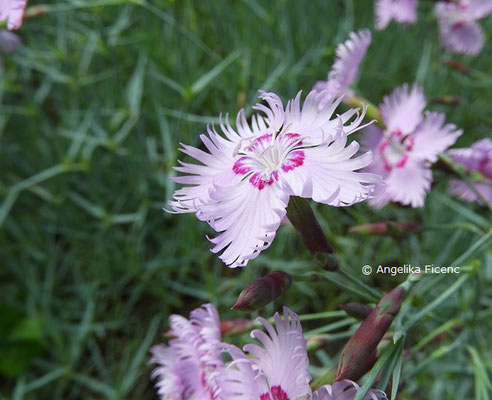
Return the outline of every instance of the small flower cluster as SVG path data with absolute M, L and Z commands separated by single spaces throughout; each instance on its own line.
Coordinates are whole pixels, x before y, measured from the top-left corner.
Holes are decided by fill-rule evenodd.
M 484 43 L 484 35 L 481 26 L 475 21 L 484 18 L 492 13 L 492 0 L 459 0 L 451 1 L 447 1 L 437 1 L 435 8 L 434 13 L 438 23 L 440 40 L 443 47 L 450 52 L 461 54 L 476 55 L 482 50 Z M 375 0 L 375 25 L 378 30 L 385 29 L 392 19 L 399 23 L 414 24 L 417 20 L 417 14 L 418 0 Z
M 255 329 L 250 334 L 261 344 L 247 344 L 243 350 L 221 341 L 219 316 L 216 309 L 209 303 L 191 312 L 190 320 L 174 315 L 170 317 L 171 333 L 174 337 L 167 345 L 155 345 L 151 351 L 153 356 L 151 362 L 158 365 L 153 374 L 160 399 L 235 400 L 289 400 L 302 399 L 325 400 L 349 400 L 354 398 L 359 389 L 356 383 L 346 380 L 340 380 L 331 385 L 325 385 L 317 391 L 313 392 L 309 385 L 311 378 L 308 368 L 309 362 L 299 317 L 288 308 L 284 307 L 284 319 L 277 312 L 274 317 L 275 327 L 263 318 L 257 318 L 267 331 Z M 365 396 L 366 400 L 388 399 L 383 391 L 372 390 Z M 224 362 L 222 356 L 227 356 L 231 361 Z
M 446 153 L 458 164 L 466 168 L 467 171 L 479 174 L 483 182 L 470 184 L 464 181 L 456 179 L 451 181 L 450 192 L 454 195 L 468 202 L 477 202 L 480 204 L 488 203 L 492 208 L 492 140 L 487 138 L 476 142 L 470 148 L 452 149 Z

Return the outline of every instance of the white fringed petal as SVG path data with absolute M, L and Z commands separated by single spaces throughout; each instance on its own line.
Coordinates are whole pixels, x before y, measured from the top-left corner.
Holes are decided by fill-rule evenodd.
M 339 207 L 352 205 L 372 197 L 375 185 L 381 184 L 380 176 L 370 173 L 354 172 L 368 166 L 372 160 L 372 155 L 370 151 L 353 158 L 359 149 L 358 143 L 354 141 L 346 147 L 347 136 L 341 132 L 333 139 L 322 145 L 305 150 L 305 157 L 303 165 L 296 169 L 296 174 L 287 174 L 282 177 L 291 195 L 314 199 L 314 201 Z
M 248 180 L 242 180 L 233 185 L 225 186 L 215 186 L 210 196 L 215 203 L 201 207 L 201 217 L 208 220 L 217 232 L 222 232 L 210 241 L 215 244 L 211 251 L 215 253 L 223 251 L 220 257 L 224 262 L 231 267 L 245 266 L 249 260 L 257 257 L 262 250 L 267 248 L 272 243 L 277 229 L 286 213 L 286 208 L 289 195 L 272 185 L 260 190 L 252 186 Z
M 411 91 L 406 83 L 404 85 L 395 89 L 391 95 L 385 96 L 383 103 L 380 107 L 382 117 L 388 131 L 392 131 L 398 129 L 405 133 L 410 133 L 414 131 L 418 124 L 422 121 L 423 111 L 426 105 L 426 100 L 422 88 L 417 85 L 413 85 Z
M 331 70 L 328 75 L 328 80 L 319 82 L 315 85 L 314 90 L 319 91 L 326 91 L 328 96 L 333 97 L 342 94 L 357 80 L 359 73 L 359 66 L 364 57 L 371 42 L 371 32 L 366 29 L 358 32 L 350 32 L 348 40 L 338 45 L 336 51 L 336 58 Z
M 270 389 L 278 386 L 288 395 L 289 399 L 300 399 L 311 395 L 311 390 L 309 384 L 311 377 L 308 370 L 308 360 L 305 340 L 302 333 L 302 328 L 298 316 L 288 308 L 283 307 L 284 319 L 277 312 L 274 317 L 275 329 L 269 322 L 262 318 L 257 318 L 265 327 L 267 333 L 260 330 L 253 330 L 251 336 L 259 340 L 262 345 L 249 344 L 244 346 L 244 350 L 254 356 L 252 362 L 256 367 L 260 375 L 265 377 Z
M 415 208 L 419 207 L 423 207 L 426 196 L 430 189 L 432 181 L 432 172 L 426 163 L 409 160 L 404 168 L 396 168 L 391 171 L 385 180 L 386 185 L 385 192 L 392 201 L 398 202 L 404 205 L 409 205 Z
M 417 12 L 418 0 L 375 0 L 375 10 L 374 8 L 376 24 L 375 22 L 376 29 L 381 30 L 387 27 L 391 20 L 395 20 L 396 22 L 410 24 L 414 24 L 417 20 Z
M 462 0 L 463 3 L 466 4 L 466 10 L 469 16 L 474 19 L 480 19 L 486 17 L 492 13 L 492 0 Z
M 464 131 L 457 129 L 455 125 L 451 124 L 445 124 L 445 115 L 441 113 L 430 112 L 426 112 L 422 123 L 415 132 L 414 139 L 415 137 L 414 146 L 411 152 L 413 158 L 433 162 L 437 161 L 438 154 L 443 152 L 455 143 L 457 139 Z
M 0 22 L 7 21 L 7 29 L 12 30 L 18 29 L 22 25 L 22 21 L 24 16 L 24 11 L 27 4 L 27 0 L 2 0 L 0 3 Z

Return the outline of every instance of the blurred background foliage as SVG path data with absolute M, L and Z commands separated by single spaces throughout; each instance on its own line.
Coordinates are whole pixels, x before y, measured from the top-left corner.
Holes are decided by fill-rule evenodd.
M 223 319 L 256 317 L 229 310 L 242 288 L 270 270 L 281 269 L 294 275 L 294 285 L 284 297 L 260 313 L 268 317 L 284 303 L 300 314 L 337 310 L 340 304 L 364 298 L 306 273 L 315 267 L 295 232 L 288 226 L 282 226 L 272 247 L 244 269 L 230 270 L 211 253 L 205 235 L 212 231 L 192 215 L 170 215 L 161 210 L 176 187 L 167 177 L 174 174 L 179 142 L 197 145 L 207 123 L 217 122 L 219 113 L 235 114 L 241 106 L 250 113 L 259 89 L 276 91 L 286 101 L 303 88 L 305 94 L 317 80 L 324 79 L 331 66 L 336 45 L 347 38 L 350 31 L 374 26 L 372 1 L 277 1 L 107 0 L 43 2 L 32 0 L 30 15 L 18 32 L 25 45 L 14 55 L 3 57 L 0 85 L 0 261 L 0 399 L 156 399 L 151 383 L 148 348 L 161 340 L 170 312 L 183 314 L 207 301 L 217 305 Z M 377 213 L 364 203 L 345 209 L 318 207 L 316 211 L 343 264 L 359 278 L 385 292 L 405 278 L 385 276 L 363 277 L 359 270 L 364 264 L 465 265 L 477 259 L 482 266 L 410 330 L 403 359 L 400 399 L 490 399 L 492 360 L 490 341 L 492 294 L 491 218 L 488 210 L 453 199 L 447 193 L 448 176 L 437 170 L 434 187 L 424 208 L 416 210 L 392 205 Z M 466 131 L 455 147 L 463 147 L 490 135 L 492 91 L 492 18 L 482 21 L 488 42 L 478 57 L 451 57 L 440 48 L 432 1 L 421 1 L 417 26 L 392 25 L 384 32 L 373 31 L 373 41 L 363 64 L 357 91 L 375 103 L 405 81 L 423 84 L 428 99 L 458 95 L 461 104 L 430 104 L 429 109 L 446 112 L 448 120 Z M 314 378 L 337 365 L 339 351 L 359 323 L 341 313 L 333 320 L 315 320 L 304 323 L 305 332 L 325 327 L 325 344 L 312 353 Z M 349 226 L 388 219 L 421 223 L 425 229 L 413 236 L 373 237 L 346 233 Z M 457 276 L 426 277 L 418 284 L 406 304 L 408 315 L 422 309 L 457 281 Z M 445 65 L 450 58 L 470 65 L 471 73 L 466 75 Z M 245 336 L 231 339 L 241 344 Z

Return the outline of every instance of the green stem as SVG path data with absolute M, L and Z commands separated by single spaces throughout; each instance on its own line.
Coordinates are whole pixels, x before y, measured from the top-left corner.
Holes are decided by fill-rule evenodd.
M 313 257 L 323 268 L 333 271 L 337 270 L 338 264 L 332 245 L 328 241 L 310 205 L 308 200 L 300 197 L 292 196 L 289 201 L 287 209 L 287 216 L 294 227 L 297 231 Z

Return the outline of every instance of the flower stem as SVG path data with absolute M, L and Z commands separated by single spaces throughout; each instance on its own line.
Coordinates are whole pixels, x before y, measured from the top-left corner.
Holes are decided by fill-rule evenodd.
M 338 268 L 338 262 L 332 246 L 328 241 L 307 199 L 292 196 L 287 207 L 287 216 L 292 224 L 299 234 L 313 257 L 324 269 L 335 272 Z

